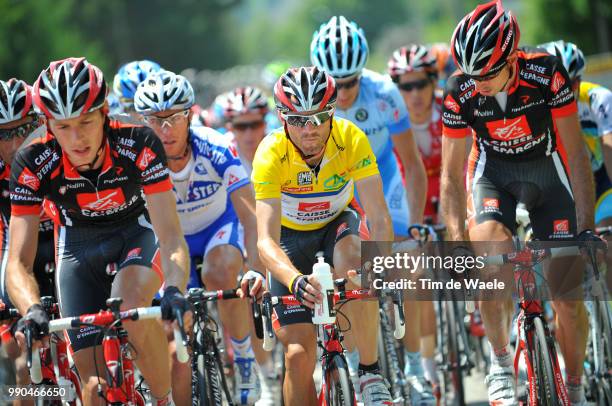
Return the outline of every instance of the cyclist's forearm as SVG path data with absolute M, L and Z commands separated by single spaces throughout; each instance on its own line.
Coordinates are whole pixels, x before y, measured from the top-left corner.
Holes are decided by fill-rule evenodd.
M 394 239 L 393 223 L 388 211 L 381 212 L 383 213 L 378 213 L 374 216 L 368 216 L 371 238 L 372 241 L 393 241 Z
M 162 266 L 162 270 L 164 274 L 165 286 L 176 286 L 183 292 L 186 287 L 189 275 L 190 265 L 190 260 L 188 248 L 183 235 L 171 238 L 167 241 L 159 241 Z
M 461 179 L 454 176 L 448 176 L 443 172 L 441 179 L 441 187 L 440 191 L 441 201 L 441 213 L 447 228 L 449 239 L 453 241 L 460 241 L 465 240 L 465 230 L 466 208 L 465 203 L 466 199 L 465 194 L 465 190 Z
M 594 215 L 595 197 L 593 178 L 591 171 L 590 164 L 587 158 L 585 149 L 581 147 L 576 153 L 569 156 L 570 175 L 570 179 L 576 206 L 577 226 L 578 232 L 587 229 L 594 229 Z
M 285 286 L 289 286 L 294 278 L 300 271 L 294 267 L 290 260 L 278 243 L 271 238 L 260 239 L 257 244 L 260 257 L 265 267 L 269 270 L 273 277 Z
M 39 288 L 35 278 L 33 272 L 26 267 L 21 261 L 9 259 L 7 266 L 6 283 L 7 292 L 12 302 L 23 316 L 33 304 L 40 303 L 40 297 Z

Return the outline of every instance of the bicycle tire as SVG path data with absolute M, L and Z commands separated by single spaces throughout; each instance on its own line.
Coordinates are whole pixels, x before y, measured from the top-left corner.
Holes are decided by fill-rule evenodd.
M 455 404 L 459 406 L 465 406 L 465 394 L 463 382 L 463 369 L 461 363 L 459 344 L 460 331 L 458 330 L 463 327 L 457 324 L 463 320 L 457 321 L 457 302 L 453 300 L 445 303 L 446 320 L 448 329 L 447 346 L 448 367 L 450 370 L 450 379 L 455 392 Z
M 326 387 L 325 399 L 328 406 L 356 406 L 354 389 L 351 382 L 348 367 L 346 361 L 342 355 L 338 354 L 334 354 L 329 356 L 323 372 L 323 378 L 325 379 Z
M 538 401 L 538 405 L 549 406 L 556 406 L 562 404 L 556 389 L 553 365 L 543 322 L 538 316 L 533 319 L 534 328 L 533 335 L 533 346 L 534 372 L 536 379 Z
M 595 369 L 593 376 L 589 378 L 595 402 L 597 406 L 612 406 L 612 384 L 607 376 L 601 376 L 612 369 L 612 341 L 610 321 L 610 310 L 607 302 L 603 300 L 599 300 L 593 303 L 591 318 L 592 327 L 592 331 L 590 343 L 592 345 L 593 365 Z

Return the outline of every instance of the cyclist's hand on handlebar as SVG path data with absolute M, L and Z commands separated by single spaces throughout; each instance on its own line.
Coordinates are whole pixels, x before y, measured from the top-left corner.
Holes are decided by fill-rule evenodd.
M 192 322 L 192 313 L 187 300 L 177 287 L 173 286 L 169 286 L 164 290 L 164 294 L 160 303 L 162 319 L 172 323 L 177 327 L 182 324 L 182 328 L 186 332 L 191 330 Z M 182 323 L 175 321 L 178 315 L 182 315 Z
M 577 237 L 577 241 L 580 243 L 595 249 L 607 249 L 607 242 L 603 239 L 597 235 L 591 230 L 588 229 L 581 231 Z
M 245 273 L 241 280 L 240 285 L 240 289 L 239 294 L 241 298 L 243 298 L 248 295 L 248 296 L 253 297 L 260 298 L 265 290 L 266 282 L 265 276 L 261 272 L 251 269 Z M 249 283 L 251 283 L 251 286 L 249 290 Z
M 431 241 L 432 237 L 426 225 L 418 224 L 412 224 L 408 229 L 409 234 L 412 239 L 419 241 L 426 242 Z
M 314 310 L 315 303 L 321 303 L 322 301 L 321 286 L 315 276 L 311 275 L 300 275 L 294 279 L 290 290 L 297 300 L 301 302 L 305 306 Z
M 39 348 L 35 341 L 42 341 L 42 346 L 46 348 L 48 345 L 49 323 L 48 315 L 40 304 L 33 304 L 28 310 L 25 316 L 19 320 L 16 327 L 15 336 L 19 345 L 24 352 L 27 348 L 26 337 L 26 330 L 29 330 L 32 340 L 32 345 L 33 349 Z

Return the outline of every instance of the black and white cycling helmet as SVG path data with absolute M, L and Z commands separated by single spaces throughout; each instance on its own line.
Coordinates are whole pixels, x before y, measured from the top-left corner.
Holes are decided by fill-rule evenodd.
M 518 46 L 520 35 L 519 27 L 515 17 L 511 12 L 504 10 L 500 0 L 495 0 L 480 5 L 462 19 L 454 31 L 451 41 L 451 51 L 457 67 L 465 74 L 472 76 L 485 76 L 499 71 L 506 63 L 507 58 Z
M 574 44 L 570 42 L 566 42 L 562 40 L 559 40 L 539 45 L 538 47 L 546 49 L 547 52 L 558 57 L 562 62 L 572 81 L 582 76 L 585 68 L 585 60 L 584 55 L 580 49 Z
M 193 88 L 189 82 L 184 76 L 168 71 L 160 71 L 149 74 L 145 80 L 138 85 L 134 98 L 134 106 L 136 111 L 141 114 L 148 115 L 167 110 L 185 110 L 191 108 L 195 102 L 195 98 Z
M 274 98 L 276 107 L 280 113 L 284 113 L 319 112 L 335 108 L 337 95 L 336 85 L 334 79 L 327 73 L 317 67 L 301 67 L 288 69 L 279 79 L 275 85 L 274 90 Z
M 343 16 L 334 16 L 326 23 L 321 25 L 318 31 L 314 32 L 310 47 L 311 62 L 320 69 L 324 70 L 336 79 L 348 77 L 357 74 L 365 67 L 369 51 L 367 42 L 363 30 L 357 26 L 356 22 L 350 22 Z
M 88 62 L 85 58 L 67 58 L 67 59 L 51 62 L 48 68 L 42 71 L 33 87 L 33 99 L 36 108 L 48 118 L 58 120 L 75 118 L 100 108 L 104 106 L 107 94 L 107 86 L 101 70 Z
M 255 87 L 247 86 L 245 87 L 239 87 L 229 92 L 222 94 L 218 101 L 223 112 L 224 119 L 228 120 L 238 115 L 249 113 L 257 113 L 266 114 L 268 111 L 268 102 L 262 91 Z
M 19 120 L 23 118 L 32 111 L 32 100 L 31 87 L 22 80 L 13 78 L 6 81 L 0 81 L 0 124 L 4 124 Z

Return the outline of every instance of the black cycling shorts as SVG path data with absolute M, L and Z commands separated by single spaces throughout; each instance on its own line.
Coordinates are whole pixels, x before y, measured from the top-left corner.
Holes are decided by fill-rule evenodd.
M 347 208 L 335 219 L 320 229 L 308 231 L 300 231 L 281 226 L 280 245 L 293 264 L 301 273 L 308 275 L 312 273 L 312 268 L 316 260 L 315 254 L 322 250 L 326 262 L 333 267 L 333 255 L 336 243 L 348 235 L 355 235 L 359 236 L 361 224 L 361 218 L 358 212 L 351 208 Z M 275 330 L 288 324 L 305 323 L 312 323 L 311 310 L 304 306 L 286 306 L 279 304 L 274 308 L 273 323 Z M 290 295 L 288 288 L 274 278 L 269 277 L 270 291 L 273 296 L 281 296 Z
M 139 265 L 150 268 L 163 279 L 159 262 L 158 243 L 151 225 L 142 214 L 138 219 L 128 221 L 120 227 L 115 226 L 109 227 L 99 226 L 95 227 L 59 227 L 57 239 L 57 257 L 56 280 L 61 317 L 70 317 L 88 313 L 95 313 L 106 308 L 106 300 L 110 297 L 112 285 L 116 272 L 128 266 Z M 102 340 L 101 329 L 94 327 L 86 327 L 69 331 L 68 335 L 72 352 L 99 344 Z
M 514 234 L 516 230 L 516 207 L 518 202 L 524 203 L 529 214 L 534 237 L 540 240 L 563 240 L 575 238 L 577 232 L 575 205 L 567 169 L 557 151 L 546 158 L 530 160 L 522 160 L 518 157 L 515 161 L 487 160 L 484 154 L 477 155 L 476 159 L 471 160 L 468 175 L 468 204 L 467 204 L 469 227 L 491 220 L 501 222 Z

